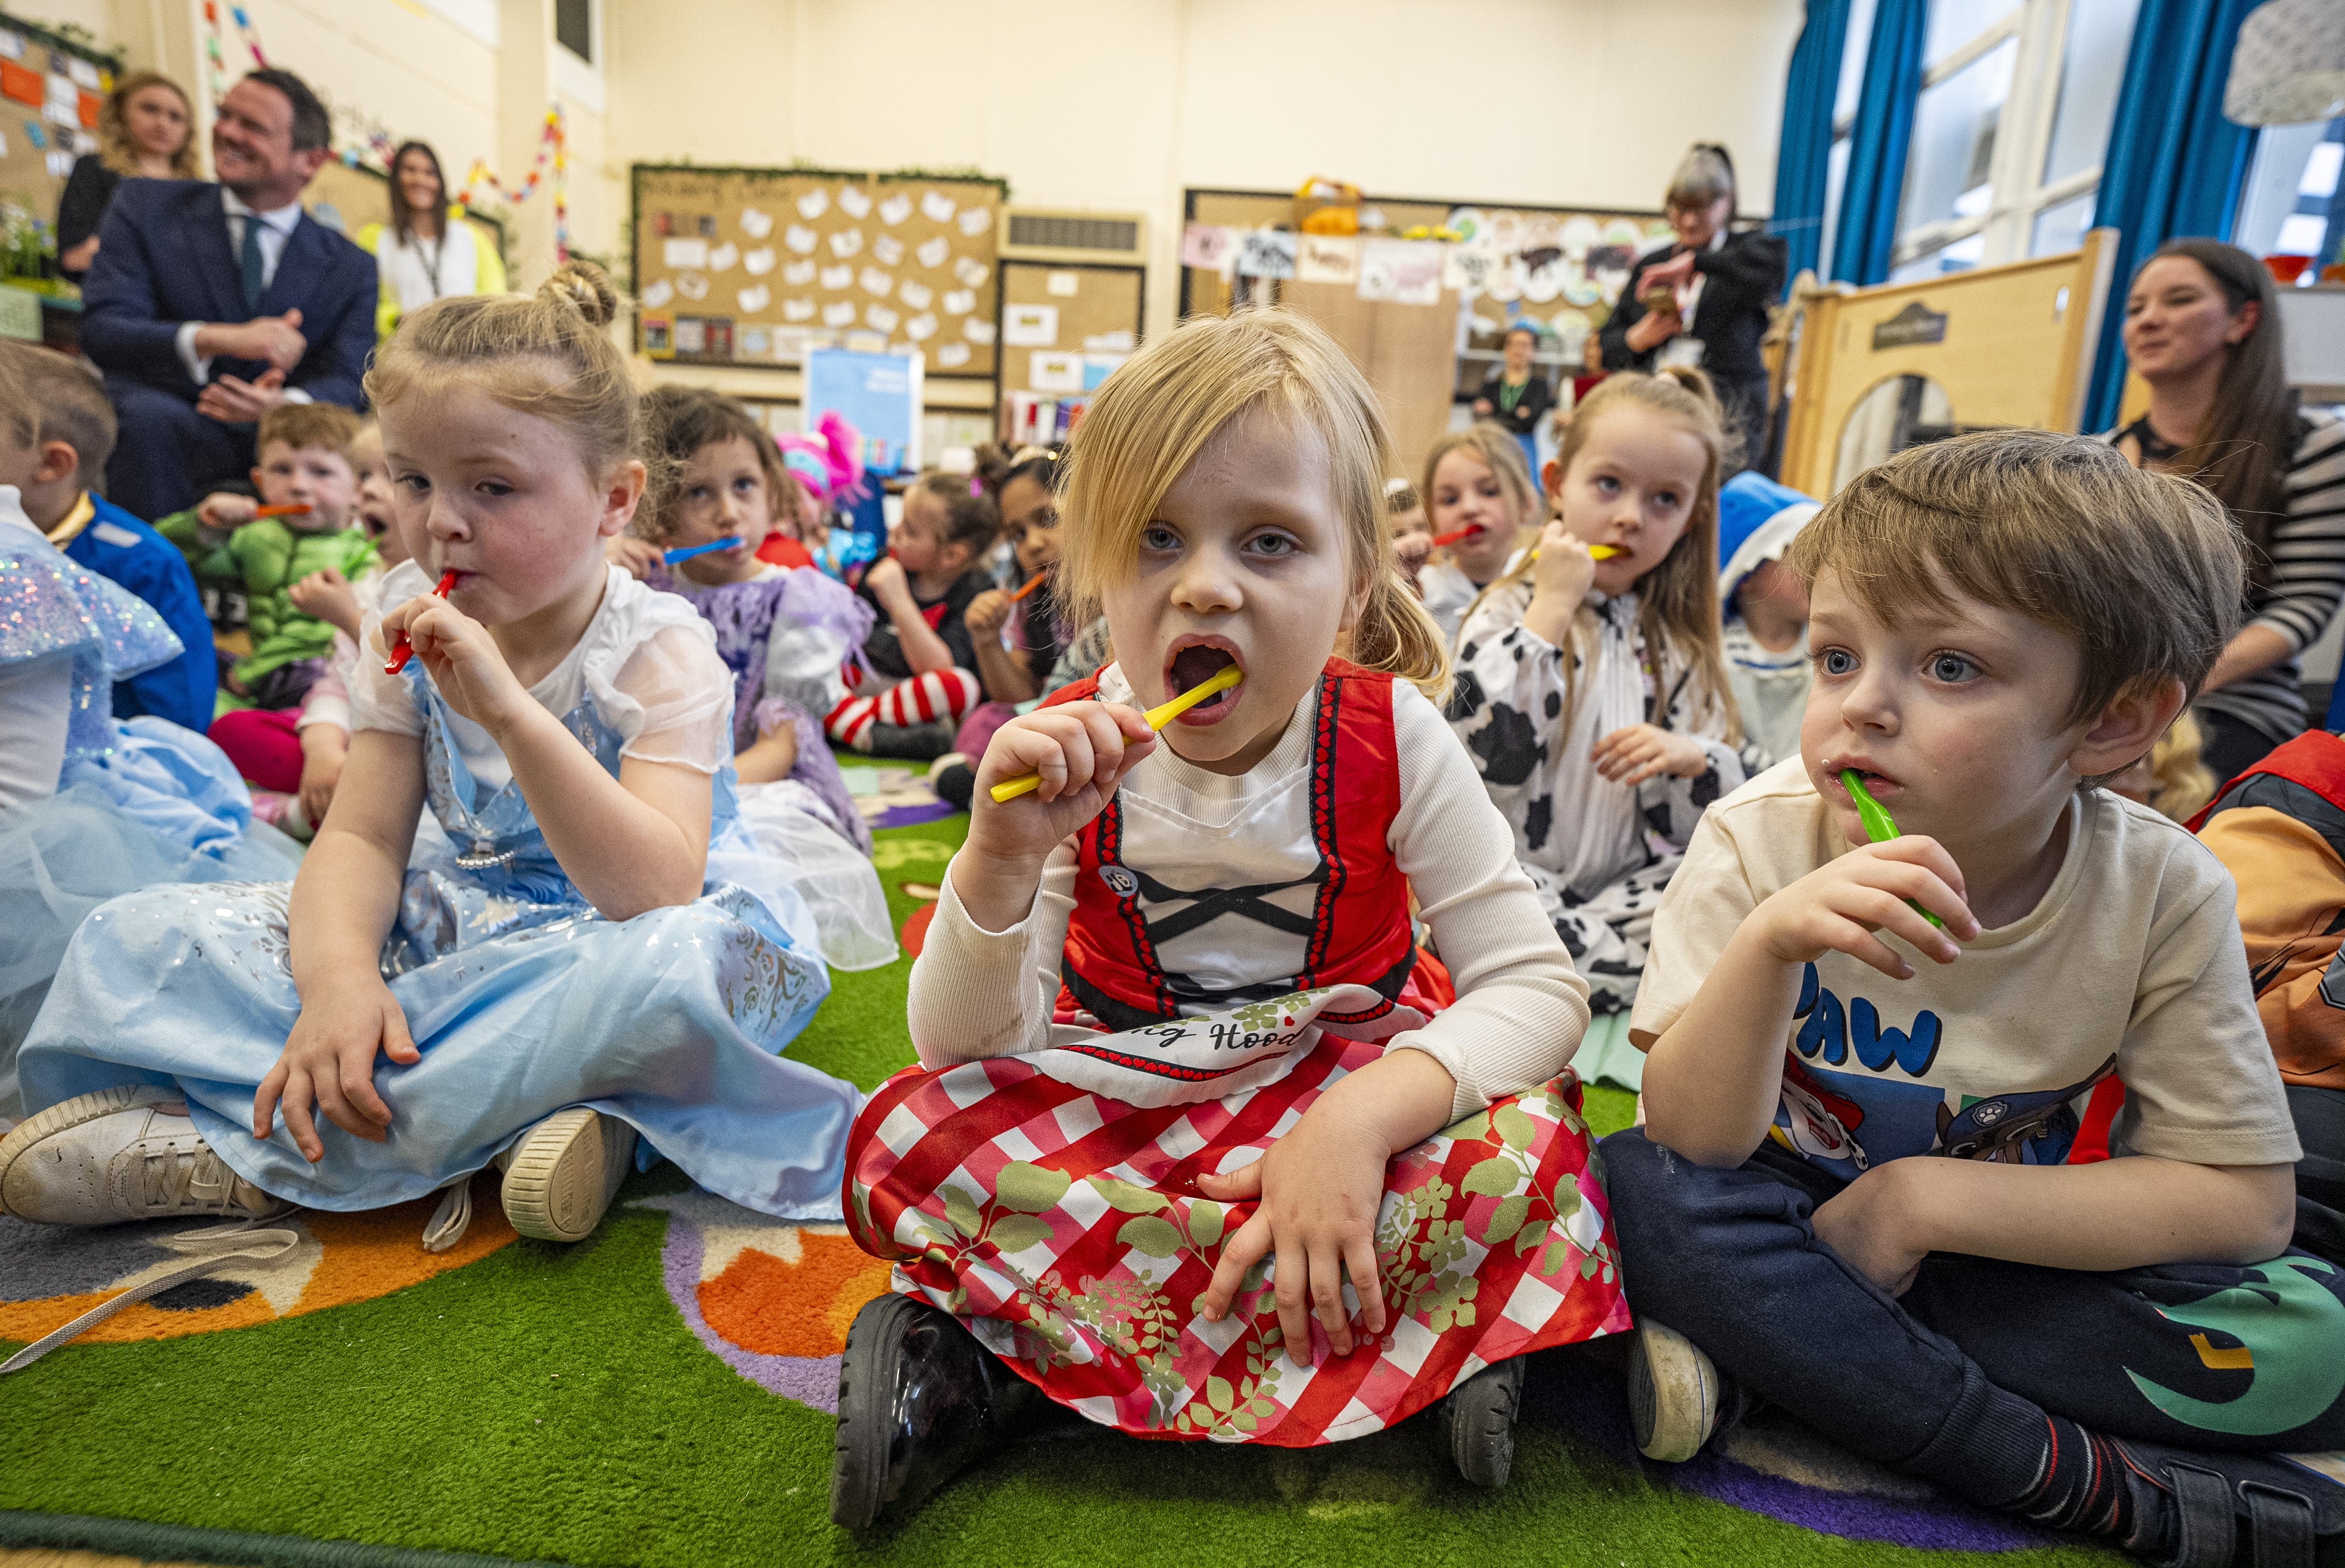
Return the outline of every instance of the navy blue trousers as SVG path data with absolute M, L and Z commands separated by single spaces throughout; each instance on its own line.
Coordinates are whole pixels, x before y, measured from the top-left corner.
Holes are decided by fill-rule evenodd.
M 119 435 L 107 469 L 107 499 L 141 519 L 154 521 L 194 506 L 214 487 L 228 480 L 248 481 L 254 460 L 255 424 L 225 424 L 198 412 L 193 404 L 160 389 L 124 377 L 108 376 L 106 384 L 118 419 Z
M 2103 1274 L 1934 1253 L 1903 1298 L 1891 1298 L 1815 1236 L 1810 1215 L 1844 1184 L 1771 1142 L 1738 1168 L 1700 1167 L 1632 1128 L 1607 1138 L 1600 1147 L 1631 1309 L 1686 1334 L 1734 1381 L 1851 1450 L 1991 1505 L 2023 1496 L 2044 1469 L 2055 1414 L 2102 1433 L 2202 1450 L 2306 1452 L 2345 1446 L 2345 1268 L 2297 1249 L 2260 1266 L 2173 1265 Z

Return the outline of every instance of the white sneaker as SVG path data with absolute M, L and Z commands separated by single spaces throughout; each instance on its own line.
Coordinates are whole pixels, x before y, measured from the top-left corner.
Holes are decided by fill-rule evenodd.
M 1640 1318 L 1629 1366 L 1629 1396 L 1632 1425 L 1638 1447 L 1646 1457 L 1665 1462 L 1682 1462 L 1694 1457 L 1717 1426 L 1723 1389 L 1712 1361 L 1681 1334 L 1649 1318 Z
M 0 1139 L 0 1212 L 32 1222 L 89 1227 L 147 1219 L 209 1214 L 229 1219 L 269 1218 L 296 1207 L 266 1192 L 229 1168 L 197 1133 L 179 1093 L 149 1086 L 123 1086 L 70 1098 L 33 1116 Z
M 627 1123 L 584 1107 L 574 1107 L 552 1115 L 530 1129 L 507 1153 L 501 1197 L 507 1218 L 520 1236 L 573 1243 L 593 1233 L 631 1166 L 636 1133 Z

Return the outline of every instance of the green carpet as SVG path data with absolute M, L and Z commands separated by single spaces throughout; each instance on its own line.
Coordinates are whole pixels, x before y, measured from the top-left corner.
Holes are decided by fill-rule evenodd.
M 1627 1453 L 1617 1374 L 1602 1349 L 1550 1352 L 1537 1361 L 1511 1486 L 1497 1495 L 1467 1491 L 1416 1423 L 1364 1441 L 1304 1452 L 1142 1442 L 1069 1428 L 1009 1448 L 952 1487 L 902 1532 L 858 1542 L 827 1522 L 833 1419 L 773 1386 L 824 1391 L 836 1320 L 874 1287 L 865 1262 L 838 1236 L 773 1224 L 694 1194 L 670 1167 L 632 1180 L 594 1239 L 569 1249 L 493 1235 L 493 1207 L 470 1259 L 408 1284 L 415 1232 L 402 1209 L 371 1240 L 356 1224 L 325 1237 L 315 1279 L 344 1281 L 328 1305 L 267 1303 L 232 1285 L 158 1298 L 137 1339 L 70 1346 L 1 1386 L 0 1543 L 259 1564 L 442 1563 L 494 1558 L 668 1568 L 754 1568 L 814 1563 L 1021 1564 L 1212 1562 L 1219 1568 L 1376 1562 L 1748 1564 L 2081 1563 L 2112 1559 L 1926 1498 L 1896 1479 L 1849 1469 L 1792 1437 L 1673 1472 Z M 910 1057 L 901 1029 L 908 961 L 847 976 L 790 1055 L 871 1087 Z M 919 906 L 898 885 L 936 881 L 966 819 L 883 833 L 878 860 L 898 924 Z M 1628 1121 L 1629 1096 L 1599 1088 L 1588 1107 L 1599 1130 Z M 0 1287 L 30 1246 L 21 1227 L 0 1234 Z M 383 1294 L 347 1281 L 388 1259 Z M 0 1289 L 0 1310 L 33 1311 L 40 1303 Z M 784 1307 L 760 1306 L 765 1280 Z

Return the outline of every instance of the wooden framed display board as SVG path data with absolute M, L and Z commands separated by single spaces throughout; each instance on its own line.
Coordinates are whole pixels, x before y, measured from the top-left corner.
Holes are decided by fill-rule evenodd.
M 10 202 L 27 205 L 34 219 L 54 226 L 58 204 L 76 157 L 96 151 L 99 110 L 123 66 L 122 58 L 77 45 L 41 26 L 0 13 L 0 191 Z
M 1024 391 L 1076 399 L 1090 393 L 1136 348 L 1141 335 L 1145 297 L 1145 268 L 1129 266 L 1007 260 L 1000 264 L 1000 384 L 1003 392 Z
M 2015 427 L 2075 430 L 2081 418 L 2113 263 L 2114 230 L 2094 229 L 2081 250 L 1922 281 L 1805 298 L 1782 468 L 1783 483 L 1818 498 L 1830 497 L 1863 469 L 1910 445 L 1973 429 Z
M 633 169 L 634 283 L 637 303 L 635 347 L 652 359 L 746 367 L 797 368 L 810 347 L 924 356 L 928 377 L 992 378 L 996 369 L 998 212 L 1007 196 L 1007 182 L 991 178 L 638 164 Z

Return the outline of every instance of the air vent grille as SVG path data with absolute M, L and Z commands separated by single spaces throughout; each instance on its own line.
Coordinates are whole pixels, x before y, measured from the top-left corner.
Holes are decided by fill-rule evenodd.
M 1009 222 L 1009 242 L 1011 247 L 1107 252 L 1128 255 L 1139 246 L 1139 224 L 1132 219 L 1077 217 L 1029 215 L 1011 212 Z

